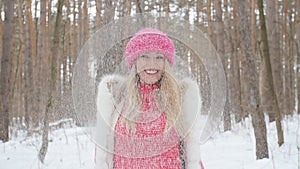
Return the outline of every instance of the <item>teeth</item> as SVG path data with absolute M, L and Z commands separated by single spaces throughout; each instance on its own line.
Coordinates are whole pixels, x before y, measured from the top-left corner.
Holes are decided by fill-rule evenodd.
M 155 74 L 159 71 L 155 70 L 146 70 L 145 72 L 148 74 Z

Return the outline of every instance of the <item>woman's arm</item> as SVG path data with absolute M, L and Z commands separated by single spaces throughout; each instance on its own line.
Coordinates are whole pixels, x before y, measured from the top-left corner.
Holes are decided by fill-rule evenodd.
M 119 89 L 121 84 L 122 78 L 118 76 L 114 75 L 104 76 L 98 86 L 96 102 L 97 110 L 97 121 L 95 131 L 96 148 L 95 157 L 95 169 L 106 169 L 111 168 L 112 160 L 108 157 L 113 153 L 111 148 L 110 148 L 113 143 L 113 137 L 111 137 L 111 133 L 113 132 L 114 128 L 112 121 L 112 115 L 115 107 L 114 96 Z
M 183 94 L 182 114 L 185 127 L 185 132 L 186 135 L 184 139 L 185 143 L 185 161 L 185 168 L 188 169 L 202 169 L 201 163 L 201 155 L 200 150 L 201 140 L 200 138 L 203 127 L 203 123 L 201 121 L 200 111 L 201 109 L 201 99 L 198 86 L 196 81 L 187 78 L 182 80 L 181 83 Z

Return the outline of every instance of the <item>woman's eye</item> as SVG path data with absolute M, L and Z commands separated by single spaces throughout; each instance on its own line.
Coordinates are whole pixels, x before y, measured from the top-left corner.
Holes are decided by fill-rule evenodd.
M 164 56 L 157 56 L 156 59 L 164 59 Z
M 147 55 L 142 55 L 139 57 L 144 58 L 146 58 L 144 59 L 149 58 Z

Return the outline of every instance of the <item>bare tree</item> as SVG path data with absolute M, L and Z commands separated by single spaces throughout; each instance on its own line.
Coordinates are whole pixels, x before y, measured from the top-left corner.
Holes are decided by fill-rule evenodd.
M 26 13 L 26 16 L 27 24 L 25 24 L 25 28 L 24 35 L 25 38 L 23 47 L 25 52 L 24 53 L 24 67 L 23 71 L 24 77 L 24 99 L 25 105 L 24 103 L 25 111 L 25 123 L 28 128 L 30 128 L 30 124 L 32 124 L 32 118 L 36 117 L 37 113 L 34 111 L 34 107 L 37 106 L 33 99 L 34 89 L 34 85 L 35 81 L 33 79 L 33 62 L 35 61 L 33 57 L 36 53 L 32 53 L 32 41 L 31 39 L 35 36 L 31 37 L 30 31 L 33 31 L 29 24 L 32 24 L 31 17 L 31 6 L 30 2 L 27 1 L 25 15 Z
M 3 142 L 7 142 L 9 139 L 9 133 L 8 129 L 9 125 L 9 115 L 10 109 L 9 111 L 10 104 L 9 106 L 10 84 L 10 70 L 11 62 L 10 58 L 11 56 L 13 28 L 13 24 L 14 4 L 14 0 L 4 0 L 4 10 L 5 16 L 3 25 L 3 29 L 2 44 L 3 46 L 1 62 L 0 86 L 1 103 L 0 104 L 0 138 Z
M 230 36 L 228 38 L 233 40 L 230 40 L 230 41 L 232 45 L 231 60 L 230 58 L 231 64 L 230 69 L 232 72 L 232 76 L 229 81 L 229 85 L 233 85 L 230 88 L 230 92 L 232 101 L 231 105 L 234 107 L 233 109 L 235 117 L 236 122 L 240 122 L 247 114 L 247 112 L 242 109 L 243 106 L 242 101 L 241 80 L 241 74 L 240 76 L 241 70 L 241 66 L 240 62 L 242 57 L 242 53 L 238 50 L 239 46 L 238 27 L 239 24 L 237 8 L 237 2 L 233 1 L 231 5 L 232 5 L 232 14 L 233 18 L 228 26 L 229 27 L 232 25 L 233 28 L 231 29 L 228 28 L 229 33 L 226 33 Z
M 298 51 L 298 56 L 299 58 L 300 50 L 300 0 L 296 0 L 296 6 L 295 4 L 296 8 L 297 14 L 295 17 L 296 19 L 295 23 L 296 21 L 296 33 L 297 37 Z
M 18 36 L 18 37 L 14 38 L 20 43 L 14 42 L 18 47 L 18 51 L 14 60 L 17 60 L 14 62 L 16 62 L 13 69 L 15 70 L 14 77 L 12 80 L 12 87 L 11 85 L 13 95 L 11 99 L 16 101 L 12 102 L 12 106 L 10 115 L 10 119 L 15 118 L 22 118 L 23 116 L 23 110 L 20 108 L 23 106 L 21 106 L 23 98 L 22 89 L 23 89 L 22 84 L 23 61 L 23 57 L 26 46 L 24 42 L 24 22 L 22 10 L 22 1 L 18 0 L 18 4 L 17 6 L 18 10 L 17 16 L 18 22 L 18 26 L 16 26 L 15 31 Z
M 102 4 L 103 4 L 102 1 L 95 0 L 96 6 L 96 14 L 95 23 L 95 27 L 96 29 L 100 27 L 101 25 L 101 18 Z M 126 2 L 128 2 L 127 0 Z
M 274 84 L 274 76 L 272 72 L 272 68 L 270 56 L 268 39 L 266 26 L 265 21 L 264 11 L 263 4 L 263 0 L 258 0 L 259 17 L 260 19 L 259 21 L 261 29 L 261 47 L 260 52 L 261 50 L 262 63 L 261 67 L 262 67 L 261 75 L 260 76 L 263 82 L 259 83 L 264 86 L 261 86 L 262 89 L 261 92 L 262 92 L 261 96 L 264 98 L 266 97 L 270 100 L 271 100 L 274 106 L 274 110 L 276 115 L 276 124 L 278 139 L 278 143 L 280 147 L 284 142 L 284 140 L 281 122 L 281 116 L 278 104 L 278 100 L 276 96 Z M 267 95 L 266 93 L 266 89 L 268 93 Z M 266 100 L 268 99 L 263 99 Z
M 292 55 L 291 57 L 291 44 L 291 39 L 293 39 L 293 36 L 290 31 L 291 20 L 290 13 L 291 12 L 290 7 L 291 9 L 290 1 L 283 1 L 282 3 L 281 18 L 280 22 L 285 24 L 281 24 L 282 29 L 281 30 L 281 35 L 282 33 L 281 40 L 281 48 L 284 67 L 283 72 L 283 97 L 285 98 L 284 105 L 285 112 L 292 112 L 295 106 L 295 101 L 291 102 L 293 101 L 295 97 L 295 93 L 293 89 L 293 84 L 294 86 L 293 79 L 293 60 L 294 60 Z
M 296 6 L 297 14 L 295 18 L 296 18 L 296 32 L 297 40 L 296 44 L 297 48 L 297 60 L 298 58 L 297 63 L 297 89 L 298 93 L 297 94 L 297 99 L 299 103 L 300 97 L 300 0 L 296 0 Z M 298 102 L 298 114 L 300 114 L 300 105 Z
M 49 68 L 49 45 L 48 41 L 49 31 L 47 27 L 47 1 L 41 1 L 35 5 L 37 9 L 39 7 L 37 6 L 39 3 L 40 7 L 39 19 L 37 22 L 36 30 L 37 30 L 36 34 L 37 38 L 36 61 L 36 68 L 35 68 L 37 72 L 36 75 L 37 75 L 36 80 L 36 99 L 38 104 L 36 108 L 37 108 L 37 112 L 36 116 L 32 117 L 32 125 L 34 128 L 39 127 L 42 117 L 41 112 L 45 112 L 43 105 L 46 104 L 46 94 L 49 85 L 46 83 L 50 74 L 48 72 Z M 38 10 L 36 9 L 36 16 L 37 14 Z
M 207 23 L 208 26 L 206 27 L 208 28 L 207 33 L 210 40 L 214 45 L 215 43 L 213 42 L 215 42 L 213 34 L 213 30 L 214 30 L 212 22 L 213 22 L 212 19 L 213 18 L 212 15 L 212 4 L 210 0 L 207 0 L 206 3 L 207 12 L 206 10 Z
M 84 0 L 83 9 L 83 19 L 82 17 L 83 21 L 83 42 L 85 43 L 89 37 L 89 33 L 90 29 L 89 24 L 90 20 L 89 22 L 88 6 L 88 1 L 86 0 Z
M 77 44 L 76 48 L 80 48 L 79 49 L 83 46 L 84 42 L 83 37 L 83 28 L 84 24 L 83 15 L 83 11 L 82 6 L 83 0 L 79 0 L 77 1 L 78 5 L 77 3 L 78 13 L 78 17 L 77 21 L 78 25 L 78 39 L 77 39 L 79 44 Z
M 195 23 L 194 21 L 195 26 L 196 26 L 201 29 L 204 30 L 204 26 L 203 22 L 204 18 L 202 14 L 203 10 L 202 12 L 204 6 L 204 2 L 199 0 L 198 0 L 196 4 L 196 12 Z
M 272 72 L 274 79 L 274 89 L 276 89 L 275 96 L 279 102 L 278 108 L 280 108 L 279 111 L 283 112 L 282 106 L 283 100 L 282 95 L 283 97 L 282 88 L 282 68 L 281 70 L 282 64 L 281 60 L 280 39 L 279 21 L 278 10 L 278 1 L 266 1 L 267 7 L 267 12 L 266 16 L 267 26 L 268 41 L 270 54 L 270 63 L 272 66 Z M 269 113 L 270 119 L 275 119 L 272 117 L 276 118 L 276 114 L 277 115 L 273 109 L 277 106 L 274 106 L 274 100 L 270 99 L 269 98 L 268 96 L 270 91 L 270 87 L 266 85 L 262 86 L 268 89 L 262 91 L 264 92 L 262 100 L 265 106 L 265 111 Z M 262 83 L 265 84 L 269 84 L 267 83 Z
M 52 54 L 51 65 L 50 87 L 50 89 L 48 95 L 48 99 L 46 107 L 45 118 L 44 116 L 43 130 L 42 145 L 39 152 L 39 158 L 41 162 L 44 162 L 48 147 L 48 136 L 49 130 L 50 110 L 53 105 L 52 105 L 55 98 L 56 85 L 57 67 L 57 57 L 59 54 L 60 38 L 61 34 L 60 34 L 62 19 L 62 8 L 64 3 L 63 1 L 65 0 L 59 0 L 58 2 L 57 13 L 54 31 L 53 45 L 51 49 Z
M 61 64 L 63 65 L 63 69 L 62 74 L 60 77 L 62 76 L 62 91 L 61 93 L 63 93 L 66 91 L 71 89 L 70 85 L 68 82 L 70 72 L 68 72 L 69 70 L 67 69 L 68 65 L 69 60 L 70 62 L 71 46 L 71 20 L 69 16 L 70 16 L 70 0 L 65 0 L 66 12 L 66 19 L 64 20 L 63 41 L 62 45 L 63 47 L 63 54 L 61 60 Z
M 216 17 L 216 21 L 215 25 L 216 29 L 216 49 L 218 53 L 221 58 L 223 65 L 226 78 L 227 80 L 228 74 L 228 59 L 226 53 L 225 55 L 224 38 L 224 32 L 225 34 L 224 27 L 223 17 L 222 6 L 222 1 L 216 0 L 215 1 Z M 231 129 L 230 109 L 229 100 L 229 89 L 227 85 L 226 90 L 226 96 L 225 107 L 223 113 L 224 127 L 224 131 L 227 131 Z
M 140 0 L 135 0 L 136 2 L 136 13 L 143 13 L 145 9 L 145 5 L 144 1 Z
M 76 7 L 76 2 L 77 2 L 79 1 L 74 1 L 73 4 L 73 11 L 72 9 L 73 19 L 72 17 L 73 22 L 71 27 L 72 31 L 71 36 L 71 53 L 70 55 L 72 56 L 72 60 L 74 63 L 77 56 L 79 50 L 78 49 L 78 45 L 79 47 L 78 43 L 79 39 L 78 41 L 78 30 L 76 22 L 79 22 L 77 21 L 79 20 L 75 19 L 79 17 L 77 12 L 75 11 L 77 10 Z M 73 63 L 71 62 L 70 62 L 71 64 Z
M 23 87 L 22 83 L 23 61 L 24 47 L 25 49 L 24 40 L 24 22 L 22 10 L 22 1 L 18 0 L 18 7 L 17 5 L 18 10 L 17 14 L 18 26 L 15 26 L 15 31 L 14 31 L 17 36 L 13 39 L 16 39 L 11 43 L 15 43 L 16 48 L 18 48 L 18 52 L 16 53 L 16 57 L 13 57 L 13 70 L 15 70 L 13 74 L 12 83 L 11 88 L 12 98 L 11 96 L 12 102 L 10 110 L 12 110 L 11 111 L 9 119 L 11 120 L 14 118 L 22 119 L 24 110 L 22 109 L 23 105 Z M 11 125 L 17 124 L 12 121 Z
M 296 27 L 295 18 L 294 16 L 296 16 L 295 7 L 296 9 L 295 4 L 296 2 L 293 0 L 292 1 L 288 1 L 288 8 L 289 8 L 288 12 L 288 16 L 289 20 L 287 24 L 289 25 L 288 39 L 287 39 L 289 43 L 289 52 L 288 52 L 290 56 L 289 55 L 290 61 L 291 79 L 291 84 L 290 88 L 291 88 L 290 92 L 291 96 L 290 98 L 291 102 L 289 105 L 287 112 L 289 114 L 293 113 L 295 109 L 296 105 L 296 100 L 295 102 L 296 94 L 296 87 L 295 89 L 296 84 L 295 80 L 297 75 L 296 76 L 295 66 L 297 58 L 296 56 L 297 50 L 295 38 L 296 34 L 295 27 Z
M 3 23 L 1 18 L 0 20 L 0 37 L 2 37 L 3 33 Z M 2 43 L 2 38 L 0 38 L 0 53 L 2 53 L 2 46 L 3 48 Z M 2 10 L 2 8 L 3 2 L 1 1 L 0 0 L 0 6 Z M 2 55 L 0 55 L 0 61 L 2 59 Z M 1 69 L 1 63 L 0 65 L 0 71 Z M 0 108 L 1 110 L 1 105 Z
M 247 17 L 249 12 L 247 5 L 247 1 L 243 0 L 238 2 L 237 11 L 238 9 L 239 23 L 239 36 L 242 53 L 243 53 L 243 57 L 241 61 L 243 69 L 242 72 L 243 99 L 245 102 L 243 106 L 245 110 L 249 112 L 252 116 L 252 124 L 254 128 L 254 131 L 256 143 L 256 155 L 257 159 L 268 158 L 268 148 L 266 130 L 266 125 L 264 119 L 264 115 L 261 109 L 260 105 L 260 101 L 258 84 L 258 73 L 256 69 L 256 63 L 253 51 L 251 48 L 251 33 L 249 21 Z
M 124 12 L 125 16 L 130 16 L 131 12 L 132 5 L 131 4 L 131 0 L 127 0 L 127 2 L 126 0 L 124 6 L 125 4 L 125 14 Z

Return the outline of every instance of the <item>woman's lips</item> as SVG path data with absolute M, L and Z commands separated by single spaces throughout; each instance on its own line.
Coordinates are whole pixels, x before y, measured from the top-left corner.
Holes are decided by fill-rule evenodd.
M 147 69 L 145 70 L 144 70 L 146 74 L 150 75 L 154 75 L 158 73 L 159 71 L 160 70 L 152 69 Z

